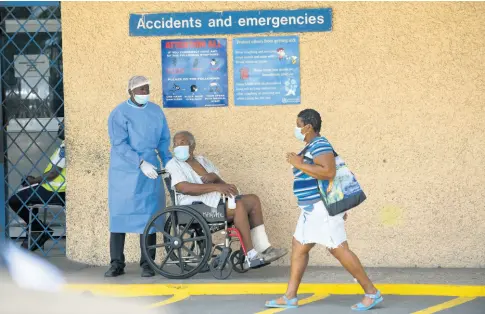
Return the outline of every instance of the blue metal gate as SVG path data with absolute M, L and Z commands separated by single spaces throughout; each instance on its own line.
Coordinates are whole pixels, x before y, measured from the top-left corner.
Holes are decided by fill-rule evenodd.
M 63 142 L 58 136 L 58 130 L 63 129 L 64 110 L 63 91 L 61 23 L 60 2 L 24 2 L 2 1 L 0 5 L 0 90 L 1 116 L 2 124 L 0 144 L 3 153 L 0 157 L 0 204 L 0 239 L 9 238 L 19 243 L 25 248 L 40 252 L 45 256 L 65 253 L 65 184 L 58 176 L 64 178 L 62 170 L 65 166 Z

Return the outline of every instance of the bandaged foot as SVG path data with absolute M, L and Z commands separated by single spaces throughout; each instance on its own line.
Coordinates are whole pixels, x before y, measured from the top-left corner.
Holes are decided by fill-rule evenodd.
M 251 238 L 253 245 L 254 249 L 258 252 L 261 253 L 267 250 L 271 245 L 268 239 L 268 237 L 265 230 L 265 226 L 264 225 L 260 225 L 250 230 Z

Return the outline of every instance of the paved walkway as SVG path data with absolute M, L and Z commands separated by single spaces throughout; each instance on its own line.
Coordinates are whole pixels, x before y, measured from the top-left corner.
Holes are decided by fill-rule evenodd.
M 131 300 L 135 303 L 141 303 L 155 313 L 229 313 L 233 314 L 254 313 L 262 314 L 277 313 L 283 310 L 264 309 L 264 301 L 280 296 L 285 291 L 289 268 L 270 266 L 243 274 L 233 273 L 228 279 L 221 281 L 214 279 L 210 273 L 199 274 L 187 280 L 170 280 L 160 276 L 149 278 L 141 278 L 139 266 L 130 264 L 126 269 L 126 274 L 117 278 L 103 278 L 106 267 L 92 267 L 70 262 L 63 258 L 53 258 L 49 260 L 64 270 L 71 290 Z M 485 313 L 485 269 L 422 269 L 370 268 L 367 273 L 384 295 L 385 301 L 371 313 L 393 314 L 406 313 L 462 313 Z M 342 268 L 330 267 L 310 267 L 306 273 L 299 294 L 301 307 L 295 310 L 285 310 L 297 313 L 352 313 L 350 306 L 361 299 L 362 290 Z
M 268 298 L 278 297 L 275 295 L 228 295 L 224 296 L 180 296 L 164 298 L 146 297 L 137 299 L 137 303 L 143 303 L 155 313 L 163 312 L 172 314 L 179 313 L 193 313 L 197 312 L 204 313 L 224 314 L 231 313 L 240 314 L 247 313 L 268 314 L 282 312 L 282 309 L 265 309 L 263 305 Z M 484 314 L 485 298 L 479 298 L 418 296 L 410 297 L 387 295 L 383 303 L 368 313 L 391 314 L 401 314 L 454 313 L 467 313 Z M 337 314 L 354 313 L 349 306 L 357 301 L 359 297 L 344 295 L 321 295 L 317 294 L 311 295 L 300 295 L 302 307 L 295 309 L 284 310 L 290 313 L 333 313 Z

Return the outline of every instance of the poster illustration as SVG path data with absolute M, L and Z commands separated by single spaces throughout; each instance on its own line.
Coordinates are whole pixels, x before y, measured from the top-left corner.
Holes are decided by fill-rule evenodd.
M 227 39 L 212 39 L 162 40 L 162 72 L 163 108 L 219 107 L 228 105 L 227 44 Z
M 271 105 L 300 104 L 300 71 L 299 48 L 299 36 L 279 36 L 277 37 L 260 37 L 238 38 L 233 39 L 234 63 L 234 99 L 235 105 L 240 106 Z

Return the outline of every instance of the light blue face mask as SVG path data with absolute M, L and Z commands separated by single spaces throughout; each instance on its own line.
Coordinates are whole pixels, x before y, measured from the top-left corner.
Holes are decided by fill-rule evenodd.
M 184 162 L 190 157 L 189 146 L 178 146 L 174 148 L 174 155 L 177 160 Z
M 301 141 L 304 141 L 305 139 L 305 134 L 302 134 L 302 128 L 296 127 L 295 126 L 294 133 L 294 134 L 297 139 Z
M 145 95 L 140 95 L 134 94 L 134 99 L 136 102 L 137 103 L 141 105 L 145 105 L 149 100 L 150 96 L 149 94 Z

